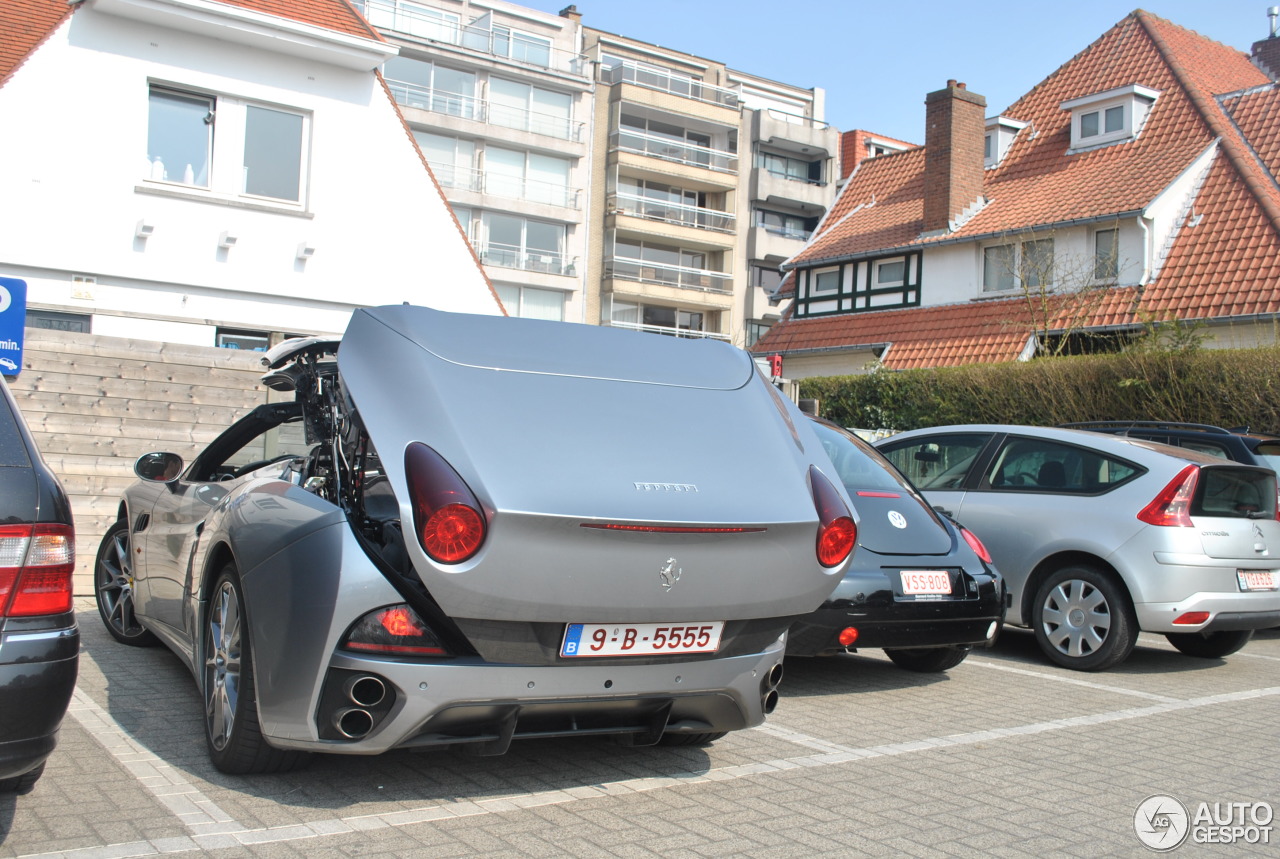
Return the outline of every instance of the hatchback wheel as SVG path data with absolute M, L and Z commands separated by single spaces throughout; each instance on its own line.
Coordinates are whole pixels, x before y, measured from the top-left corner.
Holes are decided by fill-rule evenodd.
M 920 673 L 933 673 L 945 671 L 958 665 L 967 657 L 971 649 L 969 646 L 944 646 L 944 647 L 913 649 L 886 649 L 885 652 L 894 664 L 901 668 Z
M 133 646 L 154 646 L 159 640 L 141 625 L 135 614 L 133 567 L 127 519 L 116 522 L 105 534 L 99 548 L 95 563 L 95 597 L 100 616 L 109 633 L 119 642 Z
M 1205 633 L 1171 633 L 1165 635 L 1172 645 L 1184 654 L 1202 658 L 1219 658 L 1237 652 L 1249 642 L 1255 633 L 1252 629 L 1243 631 L 1225 631 Z
M 1074 670 L 1101 671 L 1126 659 L 1136 643 L 1137 625 L 1126 593 L 1109 575 L 1092 566 L 1080 565 L 1060 569 L 1042 583 L 1036 594 L 1033 609 L 1033 627 L 1038 644 L 1050 659 L 1060 665 Z
M 276 749 L 270 746 L 262 736 L 258 716 L 252 662 L 250 630 L 245 613 L 239 578 L 233 565 L 228 564 L 221 572 L 213 590 L 205 623 L 202 646 L 206 736 L 210 756 L 215 766 L 224 773 L 237 774 L 283 772 L 298 768 L 309 760 L 309 753 Z

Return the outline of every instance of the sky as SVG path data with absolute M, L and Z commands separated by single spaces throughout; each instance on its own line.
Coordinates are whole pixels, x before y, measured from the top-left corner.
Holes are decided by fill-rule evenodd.
M 862 129 L 912 143 L 923 143 L 925 95 L 954 79 L 987 98 L 987 116 L 996 116 L 1133 10 L 1141 8 L 1248 54 L 1253 43 L 1271 35 L 1267 9 L 1280 0 L 1149 0 L 1140 6 L 1136 0 L 986 0 L 980 3 L 973 0 L 806 0 L 793 5 L 785 0 L 515 0 L 519 5 L 554 14 L 573 2 L 586 26 L 722 62 L 733 69 L 804 88 L 821 87 L 826 93 L 826 120 L 840 130 Z

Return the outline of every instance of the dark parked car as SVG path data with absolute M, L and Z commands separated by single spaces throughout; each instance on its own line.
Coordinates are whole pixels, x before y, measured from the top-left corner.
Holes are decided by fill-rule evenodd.
M 6 383 L 0 381 L 0 792 L 27 791 L 38 780 L 53 749 L 78 676 L 79 633 L 72 605 L 72 576 L 74 568 L 74 535 L 71 508 L 62 487 L 37 450 Z
M 813 427 L 858 512 L 858 544 L 850 566 L 834 593 L 819 609 L 796 622 L 789 633 L 787 653 L 791 656 L 824 656 L 865 648 L 882 648 L 895 664 L 914 671 L 935 672 L 959 665 L 974 646 L 990 646 L 998 635 L 1004 615 L 1005 587 L 978 537 L 934 510 L 892 463 L 862 439 L 828 422 L 815 419 Z
M 1095 421 L 1061 424 L 1066 428 L 1079 429 L 1156 441 L 1239 462 L 1267 467 L 1280 471 L 1280 436 L 1250 432 L 1247 428 L 1229 429 L 1205 424 L 1149 421 Z

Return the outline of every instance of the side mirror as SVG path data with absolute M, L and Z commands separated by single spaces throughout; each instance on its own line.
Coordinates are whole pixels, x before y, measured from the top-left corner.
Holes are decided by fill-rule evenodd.
M 134 466 L 134 472 L 141 479 L 154 482 L 169 483 L 177 479 L 183 469 L 183 460 L 178 454 L 164 452 L 152 452 L 139 457 Z

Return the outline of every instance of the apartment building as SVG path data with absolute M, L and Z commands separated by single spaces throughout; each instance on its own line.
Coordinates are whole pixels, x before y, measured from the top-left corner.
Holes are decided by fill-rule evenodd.
M 590 165 L 591 67 L 582 55 L 580 26 L 573 18 L 547 14 L 509 3 L 444 0 L 357 0 L 356 7 L 400 52 L 383 65 L 384 78 L 498 294 L 512 315 L 557 320 L 586 321 L 584 295 Z
M 668 334 L 711 337 L 751 345 L 780 315 L 766 300 L 779 284 L 779 265 L 800 250 L 834 198 L 840 134 L 822 121 L 824 91 L 790 86 L 730 69 L 721 63 L 584 26 L 574 5 L 555 16 L 497 0 L 364 0 L 357 5 L 374 27 L 401 50 L 384 65 L 384 76 L 500 296 L 513 315 L 576 321 Z

